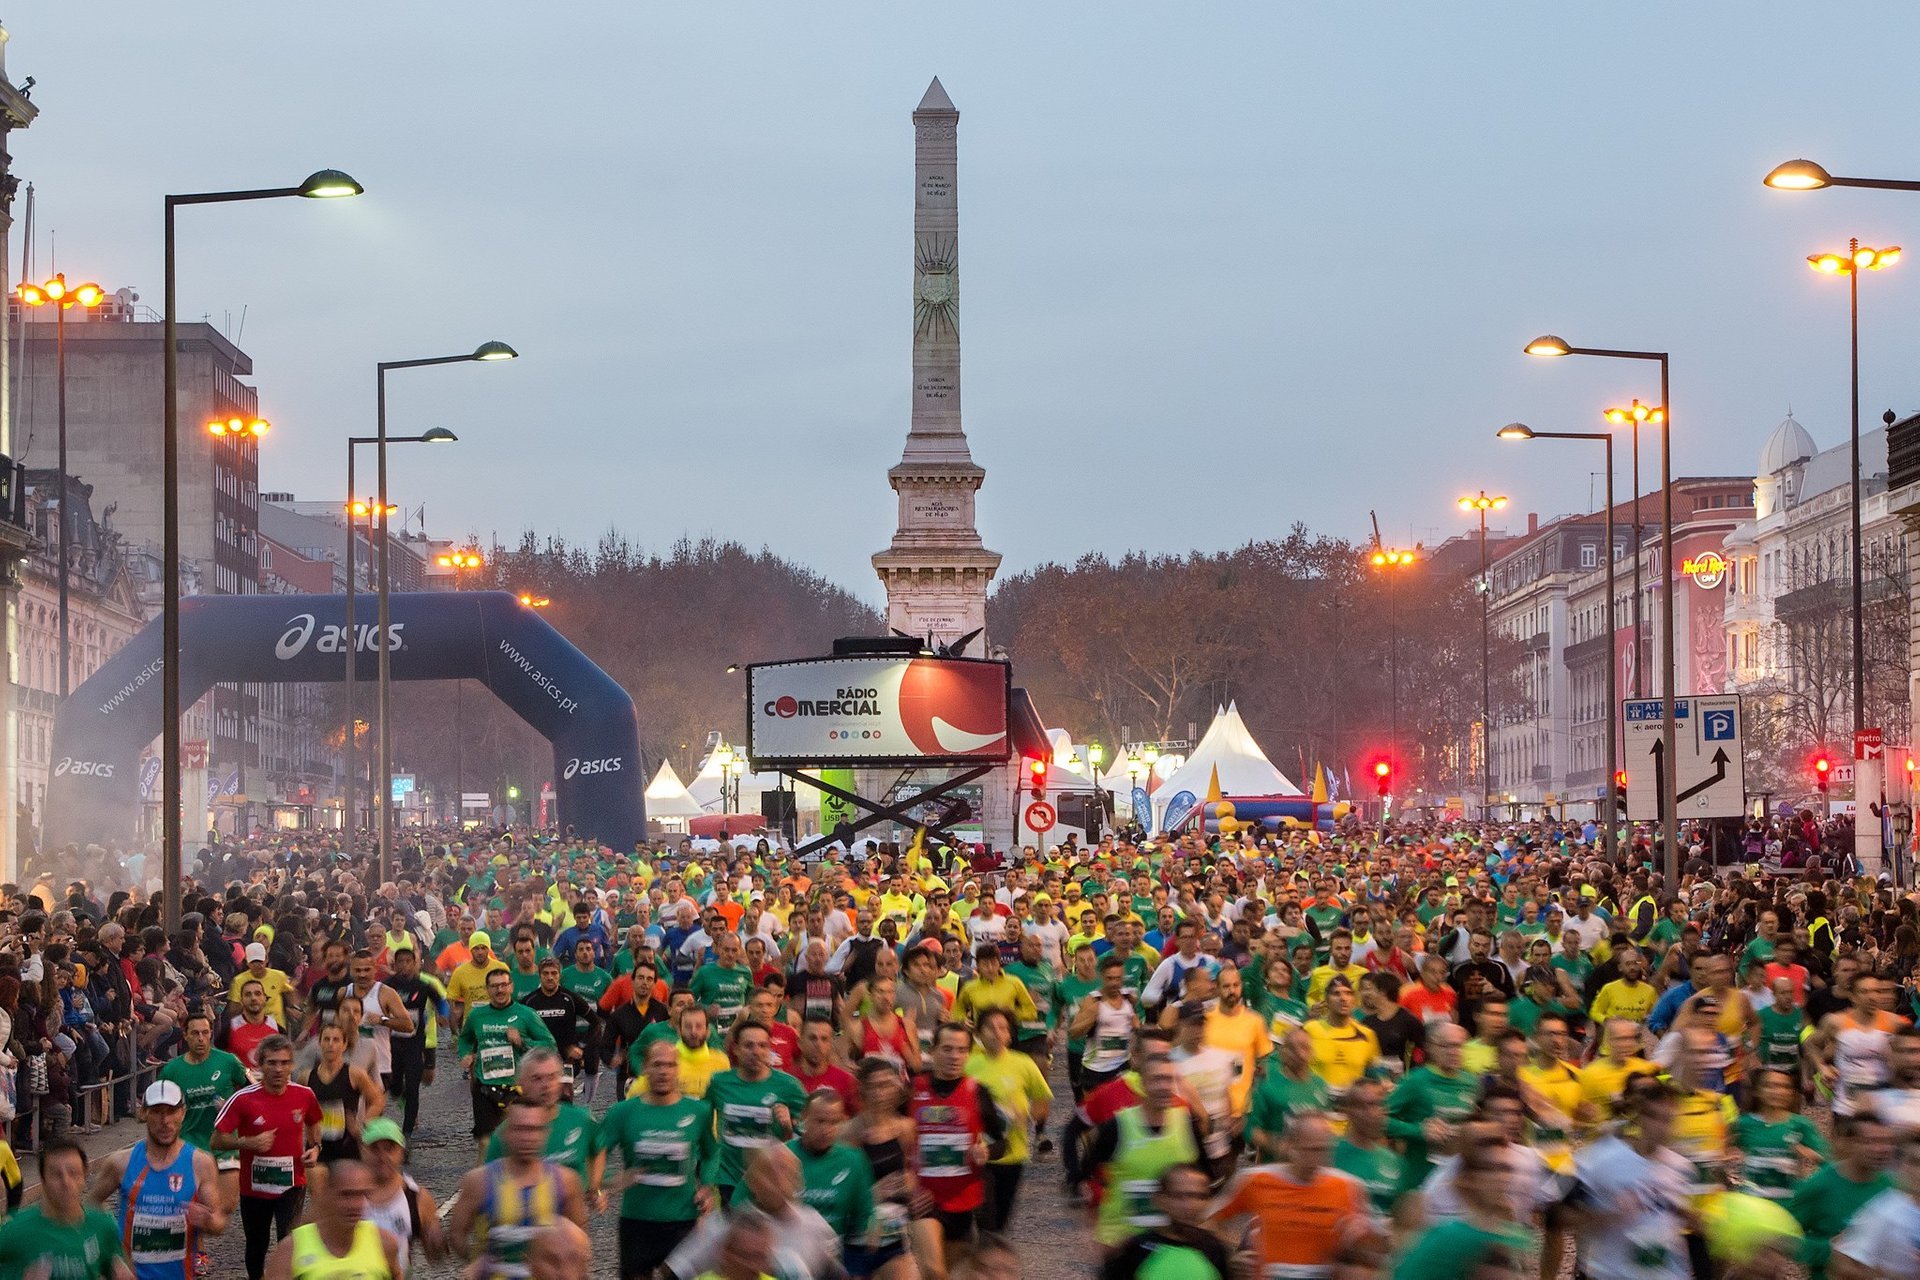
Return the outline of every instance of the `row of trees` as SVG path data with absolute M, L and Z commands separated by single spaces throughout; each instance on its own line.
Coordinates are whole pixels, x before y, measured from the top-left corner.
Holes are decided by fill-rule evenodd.
M 1359 775 L 1368 756 L 1393 750 L 1405 781 L 1430 792 L 1478 792 L 1477 726 L 1481 715 L 1481 602 L 1470 578 L 1424 565 L 1385 571 L 1371 567 L 1367 547 L 1295 527 L 1282 539 L 1254 542 L 1228 552 L 1168 556 L 1084 557 L 1071 566 L 1049 564 L 1003 580 L 988 604 L 989 635 L 1013 655 L 1017 673 L 1048 722 L 1108 743 L 1185 737 L 1189 723 L 1204 727 L 1217 707 L 1232 699 L 1281 771 L 1308 773 L 1316 762 Z M 1512 674 L 1520 658 L 1518 643 L 1494 636 L 1492 698 L 1495 718 L 1525 713 L 1526 699 Z
M 727 665 L 827 652 L 834 637 L 875 633 L 883 626 L 877 613 L 849 593 L 767 551 L 710 539 L 678 541 L 663 553 L 650 553 L 611 532 L 590 548 L 527 532 L 513 548 L 494 547 L 470 588 L 502 588 L 548 598 L 544 616 L 633 696 L 638 708 L 642 749 L 649 772 L 666 758 L 685 776 L 713 730 L 735 739 L 744 725 L 745 678 Z M 530 797 L 552 774 L 547 743 L 480 687 L 433 682 L 395 686 L 395 756 L 420 777 L 420 787 L 450 796 L 458 786 L 502 796 L 511 784 Z

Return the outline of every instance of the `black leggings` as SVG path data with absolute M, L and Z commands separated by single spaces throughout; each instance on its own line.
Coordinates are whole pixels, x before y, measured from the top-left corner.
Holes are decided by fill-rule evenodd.
M 276 1239 L 283 1239 L 291 1232 L 298 1221 L 305 1200 L 305 1187 L 295 1187 L 278 1197 L 272 1198 L 242 1195 L 240 1199 L 240 1209 L 245 1237 L 245 1260 L 249 1280 L 261 1280 L 270 1247 L 269 1232 Z
M 987 1198 L 980 1211 L 981 1225 L 987 1230 L 999 1233 L 1005 1231 L 1010 1221 L 1018 1188 L 1025 1168 L 1025 1163 L 991 1164 L 986 1165 Z

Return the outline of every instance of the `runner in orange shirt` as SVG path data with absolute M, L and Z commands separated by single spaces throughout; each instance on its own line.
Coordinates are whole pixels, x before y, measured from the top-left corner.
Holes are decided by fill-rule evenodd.
M 1329 1166 L 1335 1139 L 1328 1117 L 1313 1111 L 1290 1116 L 1282 1143 L 1283 1163 L 1255 1166 L 1240 1173 L 1225 1189 L 1208 1216 L 1217 1224 L 1248 1218 L 1248 1244 L 1261 1258 L 1264 1276 L 1272 1280 L 1327 1280 L 1342 1260 L 1363 1261 L 1375 1267 L 1384 1259 L 1384 1240 L 1373 1227 L 1365 1186 L 1352 1176 Z

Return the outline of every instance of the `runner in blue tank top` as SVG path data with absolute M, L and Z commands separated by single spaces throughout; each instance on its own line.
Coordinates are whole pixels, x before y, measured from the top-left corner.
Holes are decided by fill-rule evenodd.
M 192 1280 L 196 1274 L 195 1257 L 202 1234 L 219 1234 L 227 1228 L 230 1212 L 220 1193 L 214 1156 L 181 1140 L 180 1132 L 185 1113 L 185 1097 L 177 1082 L 159 1079 L 149 1086 L 144 1097 L 147 1138 L 125 1151 L 115 1153 L 100 1164 L 90 1199 L 102 1205 L 117 1194 L 116 1219 L 123 1249 L 139 1280 Z

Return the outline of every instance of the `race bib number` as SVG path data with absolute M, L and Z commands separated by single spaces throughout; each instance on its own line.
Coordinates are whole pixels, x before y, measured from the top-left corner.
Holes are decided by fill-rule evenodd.
M 502 1083 L 511 1079 L 515 1070 L 515 1055 L 512 1046 L 508 1044 L 482 1046 L 479 1052 L 477 1063 L 479 1079 L 484 1083 Z
M 922 1133 L 919 1140 L 921 1177 L 950 1177 L 961 1176 L 969 1172 L 969 1155 L 973 1144 L 970 1135 L 953 1133 Z
M 324 1141 L 336 1141 L 346 1136 L 346 1115 L 344 1102 L 337 1100 L 328 1100 L 321 1104 L 320 1138 Z
M 129 1253 L 133 1262 L 137 1264 L 177 1262 L 185 1258 L 187 1238 L 184 1210 L 179 1218 L 135 1211 L 131 1217 L 128 1234 Z
M 278 1196 L 292 1189 L 294 1185 L 295 1171 L 294 1156 L 255 1155 L 251 1163 L 250 1187 L 255 1193 L 268 1196 Z

